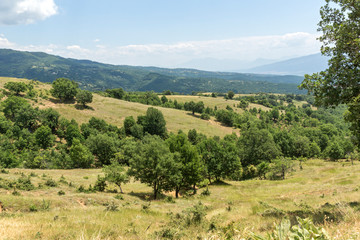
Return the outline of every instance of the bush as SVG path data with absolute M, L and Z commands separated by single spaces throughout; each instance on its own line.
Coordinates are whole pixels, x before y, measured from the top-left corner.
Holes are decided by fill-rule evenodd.
M 34 190 L 35 188 L 35 187 L 32 183 L 29 177 L 25 177 L 24 175 L 24 177 L 20 177 L 17 181 L 16 187 L 21 190 L 25 190 L 27 191 Z
M 95 191 L 104 192 L 106 187 L 107 186 L 105 177 L 101 177 L 99 174 L 97 177 L 97 179 L 94 185 L 94 189 Z
M 50 178 L 46 180 L 45 185 L 49 187 L 57 187 L 57 183 L 51 178 Z
M 60 196 L 65 195 L 65 192 L 63 190 L 59 190 L 61 191 L 58 191 L 58 195 Z

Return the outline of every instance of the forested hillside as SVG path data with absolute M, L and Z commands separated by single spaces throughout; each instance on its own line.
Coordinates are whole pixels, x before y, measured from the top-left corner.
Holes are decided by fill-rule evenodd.
M 182 93 L 190 93 L 193 91 L 207 91 L 226 92 L 230 90 L 240 93 L 256 93 L 261 92 L 284 93 L 301 93 L 297 86 L 303 78 L 296 76 L 284 76 L 229 73 L 208 72 L 189 69 L 170 69 L 147 67 L 120 66 L 98 63 L 93 61 L 69 59 L 64 58 L 39 52 L 23 52 L 6 49 L 0 49 L 0 76 L 33 79 L 43 82 L 52 82 L 58 78 L 65 77 L 71 79 L 75 79 L 79 83 L 81 88 L 91 90 L 104 90 L 108 88 L 122 88 L 129 91 L 143 91 L 152 90 L 158 92 L 166 90 Z

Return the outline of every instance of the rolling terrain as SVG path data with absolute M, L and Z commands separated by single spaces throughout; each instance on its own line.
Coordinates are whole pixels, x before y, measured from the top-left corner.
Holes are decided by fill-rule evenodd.
M 52 82 L 57 78 L 64 77 L 78 82 L 81 88 L 92 90 L 104 90 L 110 88 L 122 88 L 127 91 L 152 91 L 161 92 L 165 90 L 169 90 L 181 93 L 191 93 L 192 91 L 219 92 L 225 92 L 232 90 L 238 93 L 256 93 L 261 92 L 284 93 L 299 93 L 304 92 L 296 88 L 303 78 L 298 76 L 290 76 L 266 75 L 216 72 L 201 71 L 193 69 L 170 69 L 150 67 L 120 66 L 106 64 L 85 60 L 66 59 L 61 57 L 39 52 L 24 52 L 7 49 L 0 49 L 0 76 L 23 78 L 38 80 L 42 82 Z

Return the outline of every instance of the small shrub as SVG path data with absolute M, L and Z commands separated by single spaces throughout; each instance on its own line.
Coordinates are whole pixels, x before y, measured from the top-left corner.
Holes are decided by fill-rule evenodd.
M 32 172 L 29 174 L 29 177 L 37 177 L 38 175 L 36 173 Z
M 95 183 L 94 187 L 95 191 L 104 192 L 106 187 L 107 186 L 105 177 L 101 177 L 99 174 L 97 177 L 97 181 Z
M 142 210 L 146 212 L 148 212 L 150 210 L 151 202 L 149 202 L 145 204 L 142 204 Z
M 113 202 L 112 202 L 106 205 L 106 211 L 118 211 L 118 205 L 117 205 Z
M 34 190 L 35 188 L 35 187 L 32 183 L 29 177 L 21 177 L 17 180 L 17 184 L 16 185 L 18 189 L 27 191 Z
M 59 190 L 61 191 L 58 191 L 58 195 L 61 196 L 61 195 L 65 195 L 65 192 L 63 190 Z
M 9 174 L 9 171 L 3 168 L 0 170 L 0 173 L 5 174 Z
M 166 202 L 171 203 L 175 203 L 175 201 L 173 197 L 171 196 L 167 196 L 165 199 Z
M 114 196 L 114 198 L 120 200 L 124 200 L 123 196 L 119 194 L 118 194 Z
M 32 205 L 29 207 L 29 211 L 32 212 L 37 212 L 38 210 L 36 205 Z
M 45 210 L 44 211 L 51 209 L 50 208 L 51 203 L 50 200 L 47 201 L 43 199 L 41 206 L 40 205 L 41 210 Z
M 12 193 L 13 196 L 20 196 L 21 195 L 20 192 L 19 192 L 14 188 L 13 192 Z
M 83 179 L 89 179 L 89 177 L 88 176 L 84 176 Z
M 57 183 L 51 178 L 49 178 L 49 180 L 48 178 L 44 184 L 49 187 L 57 187 Z
M 59 182 L 64 184 L 68 184 L 68 183 L 63 175 L 62 175 L 59 180 Z
M 208 188 L 208 187 L 200 194 L 203 196 L 210 196 L 211 194 L 211 193 Z

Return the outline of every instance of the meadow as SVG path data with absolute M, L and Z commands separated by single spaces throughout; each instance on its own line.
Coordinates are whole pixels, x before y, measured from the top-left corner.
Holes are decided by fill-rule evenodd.
M 158 200 L 151 200 L 152 188 L 133 180 L 123 186 L 124 194 L 114 193 L 115 186 L 109 185 L 105 192 L 78 192 L 81 184 L 85 189 L 94 184 L 98 175 L 104 175 L 100 169 L 50 170 L 11 169 L 0 174 L 1 183 L 4 184 L 4 180 L 15 180 L 23 176 L 30 176 L 31 182 L 36 188 L 30 191 L 16 190 L 0 188 L 0 198 L 2 209 L 0 216 L 0 239 L 160 239 L 168 235 L 174 239 L 222 239 L 226 238 L 235 239 L 249 238 L 254 233 L 262 235 L 274 229 L 274 223 L 278 223 L 284 217 L 292 218 L 295 214 L 313 217 L 317 224 L 324 228 L 333 239 L 357 239 L 360 235 L 359 200 L 360 194 L 359 175 L 360 165 L 357 161 L 354 166 L 349 162 L 331 162 L 315 159 L 302 163 L 302 170 L 297 162 L 286 180 L 272 181 L 268 180 L 226 181 L 198 189 L 198 194 L 183 193 L 177 200 L 172 193 L 167 193 Z M 199 223 L 186 226 L 173 225 L 174 216 L 184 214 L 184 209 L 189 210 L 200 203 L 204 208 L 204 215 Z M 46 184 L 50 178 L 55 184 Z

